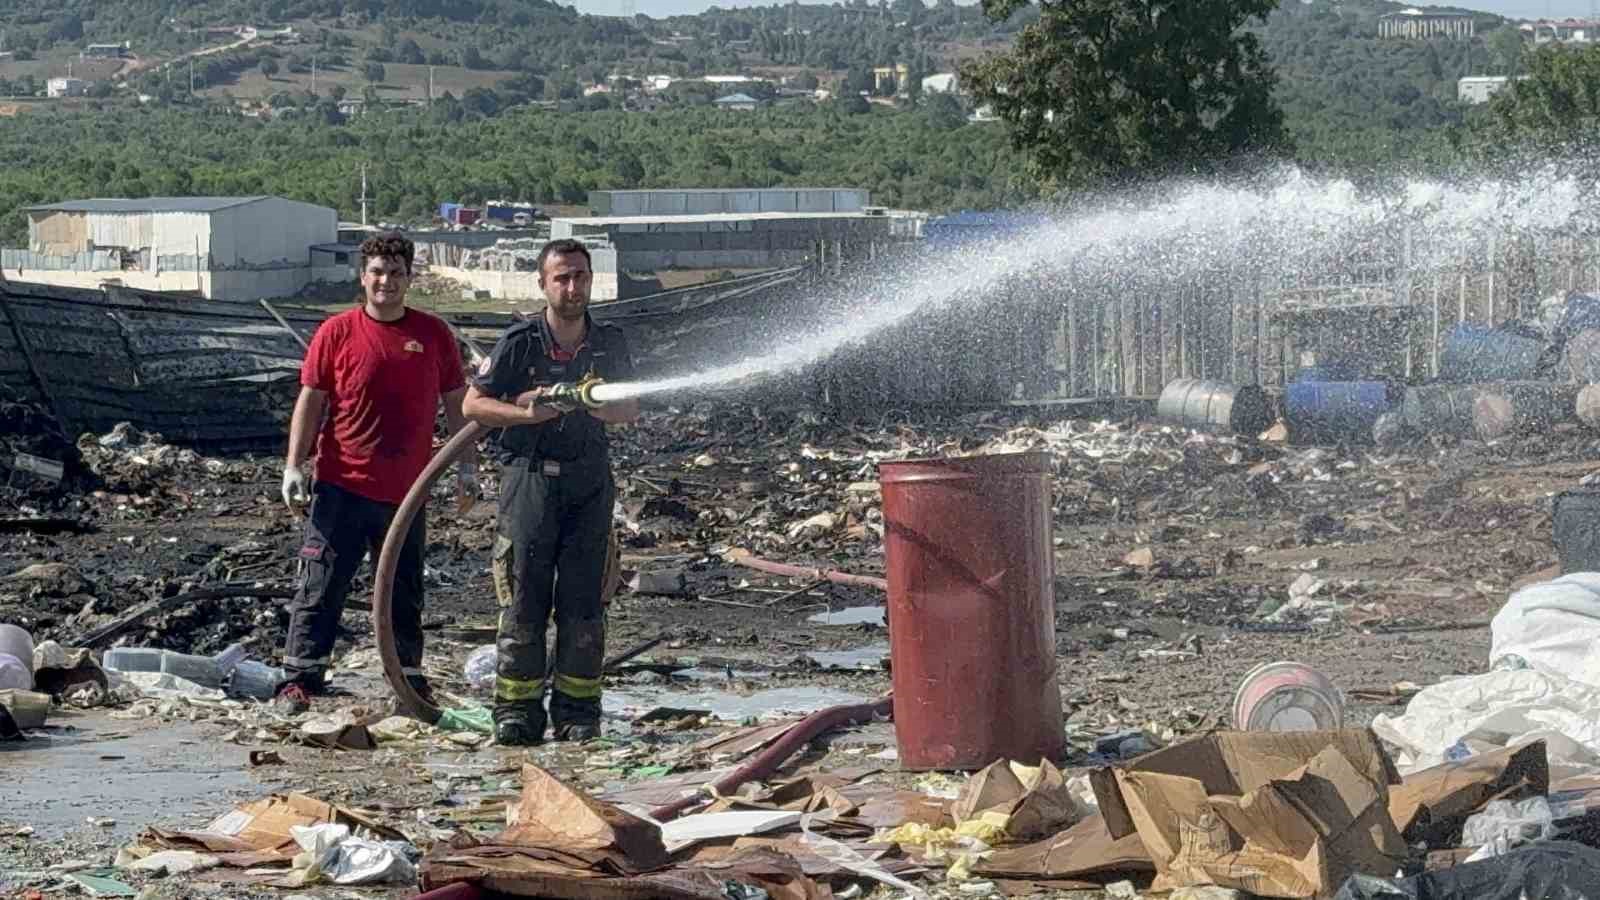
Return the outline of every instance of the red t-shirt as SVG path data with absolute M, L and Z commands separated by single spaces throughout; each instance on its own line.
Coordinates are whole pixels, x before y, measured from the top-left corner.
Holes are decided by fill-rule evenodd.
M 431 456 L 435 420 L 441 396 L 465 386 L 459 346 L 443 321 L 433 316 L 410 308 L 397 322 L 378 322 L 359 307 L 327 319 L 316 331 L 302 366 L 301 385 L 328 393 L 327 413 L 317 440 L 316 478 L 378 502 L 399 504 Z

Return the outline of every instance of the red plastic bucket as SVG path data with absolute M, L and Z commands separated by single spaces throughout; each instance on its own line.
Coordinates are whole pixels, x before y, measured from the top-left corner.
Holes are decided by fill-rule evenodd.
M 1035 764 L 1041 757 L 1059 758 L 1064 748 L 1062 706 L 1056 675 L 1050 457 L 1040 452 L 884 463 L 878 467 L 883 498 L 895 728 L 901 766 L 906 769 L 978 769 L 1000 758 Z

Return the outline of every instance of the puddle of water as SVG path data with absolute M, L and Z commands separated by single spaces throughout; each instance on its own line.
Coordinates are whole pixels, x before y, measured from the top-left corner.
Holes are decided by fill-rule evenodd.
M 603 712 L 613 715 L 631 718 L 660 706 L 708 711 L 718 718 L 727 721 L 741 721 L 753 718 L 778 718 L 798 714 L 807 714 L 836 705 L 869 702 L 870 697 L 829 688 L 808 686 L 782 688 L 760 691 L 746 696 L 724 691 L 706 690 L 681 691 L 666 689 L 657 690 L 638 688 L 606 692 L 602 698 Z
M 815 651 L 807 653 L 807 657 L 818 665 L 826 669 L 867 670 L 880 670 L 882 661 L 889 656 L 889 647 L 887 643 L 877 643 L 860 648 L 836 651 Z
M 680 678 L 700 682 L 725 682 L 729 680 L 728 670 L 710 667 L 698 667 L 675 672 L 672 678 Z M 771 673 L 767 671 L 760 671 L 733 669 L 732 674 L 733 680 L 757 680 L 770 677 Z
M 132 838 L 151 824 L 197 828 L 248 798 L 264 793 L 243 771 L 243 751 L 233 748 L 227 755 L 217 749 L 216 734 L 192 724 L 172 723 L 112 740 L 95 740 L 95 733 L 126 732 L 128 723 L 109 720 L 77 722 L 78 730 L 20 743 L 0 744 L 0 793 L 8 796 L 7 813 L 14 824 L 32 826 L 38 839 L 55 839 L 77 830 L 110 837 Z M 89 816 L 115 819 L 114 827 L 98 828 L 84 822 Z
M 885 607 L 869 606 L 850 608 L 816 614 L 807 618 L 808 623 L 832 626 L 844 626 L 866 624 L 881 626 L 886 624 Z

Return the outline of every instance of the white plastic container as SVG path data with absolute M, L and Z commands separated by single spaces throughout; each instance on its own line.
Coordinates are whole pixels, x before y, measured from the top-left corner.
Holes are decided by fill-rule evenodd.
M 0 657 L 11 657 L 25 675 L 25 683 L 11 683 L 20 680 L 14 672 L 10 676 L 0 671 L 0 689 L 32 690 L 33 684 L 33 668 L 34 646 L 30 633 L 18 626 L 10 624 L 0 624 Z
M 33 685 L 32 675 L 27 665 L 14 655 L 6 653 L 0 653 L 0 690 L 30 691 Z

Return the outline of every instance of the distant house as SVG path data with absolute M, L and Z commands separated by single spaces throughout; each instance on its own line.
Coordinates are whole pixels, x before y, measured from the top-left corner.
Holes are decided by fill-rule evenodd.
M 609 94 L 613 92 L 612 88 L 609 84 L 597 83 L 584 87 L 583 92 L 584 96 L 589 97 L 598 94 Z
M 878 67 L 873 69 L 874 85 L 874 93 L 882 95 L 893 93 L 905 93 L 907 89 L 907 82 L 909 78 L 909 67 L 902 62 L 893 66 Z
M 47 96 L 53 98 L 81 97 L 86 95 L 90 83 L 82 79 L 66 77 L 50 78 L 47 83 Z
M 928 76 L 922 79 L 921 87 L 923 94 L 946 93 L 956 93 L 959 89 L 959 81 L 956 73 L 940 73 Z
M 80 58 L 107 58 L 114 59 L 124 57 L 131 46 L 127 41 L 120 43 L 90 43 L 80 53 Z
M 671 75 L 659 74 L 647 75 L 644 81 L 646 90 L 653 92 L 667 90 L 675 80 Z
M 1378 21 L 1379 37 L 1385 38 L 1420 39 L 1439 37 L 1455 40 L 1471 40 L 1475 35 L 1475 17 L 1469 13 L 1443 12 L 1412 7 L 1379 16 Z
M 1470 104 L 1481 104 L 1486 102 L 1496 93 L 1504 89 L 1510 83 L 1508 76 L 1469 76 L 1458 79 L 1458 101 Z M 1520 76 L 1519 80 L 1525 80 L 1527 76 Z
M 747 84 L 762 80 L 748 75 L 708 75 L 703 77 L 703 81 L 710 84 L 726 85 L 737 84 Z
M 743 93 L 736 93 L 716 99 L 713 104 L 719 109 L 741 111 L 755 111 L 760 105 L 760 101 L 755 98 Z

